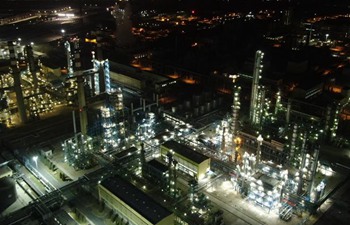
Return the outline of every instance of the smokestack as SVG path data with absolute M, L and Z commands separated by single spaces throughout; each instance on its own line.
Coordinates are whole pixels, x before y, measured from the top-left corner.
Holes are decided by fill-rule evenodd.
M 296 124 L 294 124 L 292 136 L 290 148 L 289 161 L 294 161 L 295 152 L 296 146 L 296 140 L 298 135 L 297 130 L 298 132 L 298 125 Z

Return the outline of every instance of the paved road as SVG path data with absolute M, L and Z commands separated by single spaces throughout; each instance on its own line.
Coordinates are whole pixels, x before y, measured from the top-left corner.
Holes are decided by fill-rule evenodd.
M 223 201 L 218 198 L 213 194 L 206 192 L 206 194 L 209 198 L 209 200 L 210 200 L 220 207 L 222 209 L 229 213 L 234 215 L 240 219 L 246 223 L 244 224 L 257 225 L 264 225 L 265 223 L 243 212 L 243 209 L 240 209 L 236 208 L 236 206 L 231 205 Z

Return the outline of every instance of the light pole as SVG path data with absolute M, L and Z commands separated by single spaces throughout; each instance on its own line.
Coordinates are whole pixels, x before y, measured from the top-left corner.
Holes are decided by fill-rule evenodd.
M 258 144 L 256 156 L 256 166 L 260 163 L 261 155 L 261 147 L 263 140 L 263 139 L 260 133 L 259 136 L 257 138 Z
M 36 165 L 36 169 L 37 168 L 37 164 L 38 156 L 33 156 L 32 158 Z
M 63 29 L 61 29 L 62 38 L 64 38 L 65 34 L 65 30 Z

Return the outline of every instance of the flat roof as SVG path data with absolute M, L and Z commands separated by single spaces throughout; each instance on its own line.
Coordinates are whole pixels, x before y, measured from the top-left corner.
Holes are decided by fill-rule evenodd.
M 159 171 L 163 173 L 168 171 L 168 167 L 162 163 L 155 159 L 153 159 L 148 162 L 146 163 L 150 166 L 151 166 Z
M 171 140 L 161 144 L 165 147 L 172 150 L 178 154 L 179 154 L 199 164 L 208 159 L 210 158 L 202 154 L 183 144 L 177 142 L 173 140 Z
M 114 155 L 116 159 L 120 159 L 125 157 L 128 156 L 132 155 L 136 153 L 137 153 L 138 149 L 135 147 L 131 147 L 127 149 L 117 153 Z
M 156 224 L 166 217 L 173 213 L 168 210 L 159 204 L 154 200 L 143 192 L 130 183 L 123 179 L 118 176 L 114 176 L 106 179 L 101 182 L 100 184 L 120 199 L 153 224 Z
M 173 80 L 173 79 L 151 72 L 142 70 L 138 68 L 133 67 L 128 65 L 118 63 L 114 61 L 109 61 L 110 67 L 110 71 L 117 73 L 119 73 L 123 75 L 132 77 L 139 80 L 151 80 L 156 83 L 170 81 L 168 80 Z

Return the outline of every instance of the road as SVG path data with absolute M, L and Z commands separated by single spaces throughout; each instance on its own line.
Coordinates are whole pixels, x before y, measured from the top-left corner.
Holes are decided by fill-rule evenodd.
M 34 171 L 46 184 L 54 189 L 59 189 L 64 186 L 68 184 L 68 183 L 61 180 L 59 180 L 49 171 L 48 167 L 41 162 L 41 160 L 37 160 L 36 164 L 33 160 L 29 160 L 31 166 Z
M 251 216 L 244 212 L 242 208 L 239 209 L 234 205 L 229 204 L 216 197 L 216 196 L 210 193 L 206 192 L 205 194 L 209 197 L 209 200 L 216 204 L 220 209 L 224 210 L 224 218 L 231 217 L 229 218 L 236 217 L 236 220 L 234 221 L 231 219 L 230 223 L 225 222 L 225 225 L 234 225 L 239 224 L 244 225 L 242 224 L 259 225 L 265 225 L 265 223 Z M 227 215 L 230 214 L 232 215 Z

